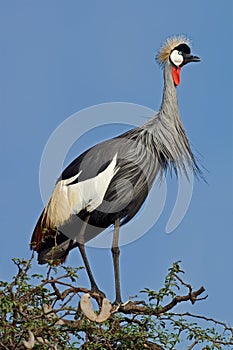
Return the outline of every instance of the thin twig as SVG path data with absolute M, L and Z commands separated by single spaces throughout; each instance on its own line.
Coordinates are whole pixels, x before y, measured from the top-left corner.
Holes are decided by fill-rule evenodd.
M 197 337 L 193 343 L 189 346 L 187 350 L 192 350 L 193 349 L 195 345 L 197 345 L 200 339 L 200 337 Z
M 164 306 L 159 308 L 159 309 L 154 308 L 156 309 L 149 308 L 145 306 L 139 306 L 132 302 L 125 305 L 121 305 L 118 311 L 124 313 L 133 313 L 150 315 L 159 316 L 163 315 L 163 314 L 172 309 L 179 303 L 190 300 L 191 301 L 198 300 L 197 297 L 202 294 L 205 290 L 204 287 L 200 287 L 198 290 L 183 296 L 175 296 L 171 302 Z
M 233 335 L 233 327 L 229 327 L 226 323 L 219 321 L 216 320 L 212 318 L 200 315 L 193 314 L 188 312 L 184 312 L 186 313 L 169 313 L 166 315 L 171 316 L 177 316 L 182 317 L 187 316 L 204 320 L 208 322 L 212 322 L 218 325 L 223 326 L 225 330 L 228 330 L 232 332 Z

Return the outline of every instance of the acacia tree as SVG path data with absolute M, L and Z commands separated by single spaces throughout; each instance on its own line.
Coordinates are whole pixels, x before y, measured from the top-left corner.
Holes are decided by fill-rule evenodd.
M 204 286 L 194 291 L 191 285 L 183 280 L 183 273 L 179 262 L 173 264 L 165 278 L 164 284 L 158 292 L 145 288 L 140 292 L 140 296 L 128 301 L 122 305 L 111 305 L 108 299 L 98 295 L 79 285 L 78 276 L 80 268 L 73 268 L 62 266 L 58 268 L 51 263 L 45 276 L 31 273 L 32 254 L 31 260 L 12 259 L 18 270 L 11 282 L 0 281 L 0 349 L 12 350 L 39 349 L 59 350 L 64 349 L 99 350 L 109 349 L 128 350 L 132 349 L 137 350 L 149 349 L 153 350 L 174 349 L 233 349 L 233 328 L 224 323 L 205 316 L 193 314 L 189 311 L 181 313 L 176 312 L 176 305 L 181 303 L 192 304 L 203 301 L 206 297 Z

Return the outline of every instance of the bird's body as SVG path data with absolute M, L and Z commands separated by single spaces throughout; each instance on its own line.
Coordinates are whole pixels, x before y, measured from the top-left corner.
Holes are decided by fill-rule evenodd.
M 45 263 L 50 260 L 57 260 L 64 261 L 70 250 L 78 245 L 85 261 L 85 255 L 82 250 L 85 243 L 109 226 L 113 224 L 118 233 L 119 226 L 128 222 L 140 209 L 146 198 L 156 177 L 165 173 L 166 169 L 174 169 L 176 173 L 189 167 L 196 173 L 200 171 L 192 152 L 180 119 L 176 90 L 179 80 L 179 70 L 169 56 L 172 52 L 174 61 L 181 59 L 176 54 L 176 48 L 180 46 L 185 57 L 191 61 L 198 61 L 197 56 L 191 56 L 185 38 L 177 37 L 172 43 L 170 38 L 158 54 L 158 59 L 164 66 L 164 90 L 162 103 L 159 112 L 150 120 L 140 127 L 130 130 L 123 134 L 98 144 L 85 152 L 77 158 L 64 170 L 55 187 L 54 191 L 35 228 L 31 242 L 32 248 L 38 252 L 38 259 L 40 263 Z M 113 256 L 119 255 L 119 251 L 113 246 Z M 92 285 L 96 286 L 92 279 Z M 119 293 L 116 299 L 120 299 Z

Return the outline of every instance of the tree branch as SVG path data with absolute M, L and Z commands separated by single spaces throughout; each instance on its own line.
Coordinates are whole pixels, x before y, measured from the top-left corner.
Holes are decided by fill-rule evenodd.
M 205 291 L 204 287 L 200 287 L 197 291 L 191 292 L 186 295 L 182 296 L 175 296 L 171 302 L 162 307 L 156 308 L 158 309 L 149 308 L 146 306 L 137 305 L 137 303 L 130 302 L 126 304 L 120 305 L 120 307 L 115 311 L 121 312 L 126 314 L 133 313 L 148 315 L 160 316 L 164 314 L 166 312 L 174 308 L 177 304 L 183 302 L 191 300 L 192 304 L 193 304 L 198 300 L 200 299 L 196 298 Z M 205 299 L 207 297 L 205 297 L 201 299 Z

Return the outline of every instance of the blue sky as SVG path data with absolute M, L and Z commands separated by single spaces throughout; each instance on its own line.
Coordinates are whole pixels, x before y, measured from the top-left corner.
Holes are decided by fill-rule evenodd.
M 185 34 L 192 39 L 192 51 L 203 59 L 201 63 L 189 65 L 183 69 L 178 94 L 181 117 L 196 154 L 206 169 L 205 175 L 208 185 L 202 181 L 195 181 L 191 204 L 183 221 L 171 235 L 165 234 L 165 228 L 176 198 L 177 184 L 175 177 L 167 180 L 168 190 L 165 207 L 158 221 L 145 236 L 121 248 L 121 267 L 123 298 L 134 295 L 144 287 L 159 288 L 168 269 L 174 261 L 181 260 L 188 281 L 196 288 L 205 285 L 209 298 L 191 308 L 191 310 L 232 323 L 233 260 L 232 251 L 233 242 L 232 227 L 233 164 L 232 119 L 233 115 L 232 32 L 233 9 L 231 1 L 210 3 L 198 0 L 187 5 L 187 1 L 106 1 L 44 1 L 8 1 L 0 3 L 0 89 L 2 192 L 1 202 L 2 226 L 1 232 L 0 279 L 7 279 L 16 271 L 10 261 L 11 257 L 30 257 L 28 246 L 31 233 L 43 206 L 39 185 L 39 169 L 42 152 L 53 131 L 71 115 L 83 109 L 100 103 L 119 102 L 133 103 L 157 110 L 161 104 L 162 86 L 162 73 L 154 58 L 161 43 L 170 35 Z M 113 299 L 113 276 L 110 250 L 89 248 L 88 252 L 99 286 Z M 119 133 L 120 127 L 116 125 L 116 129 L 96 130 L 71 148 L 66 161 L 71 161 L 80 151 L 103 138 Z M 79 254 L 74 250 L 66 263 L 74 266 L 82 264 Z M 84 272 L 80 283 L 88 285 Z M 34 270 L 45 271 L 35 263 Z

